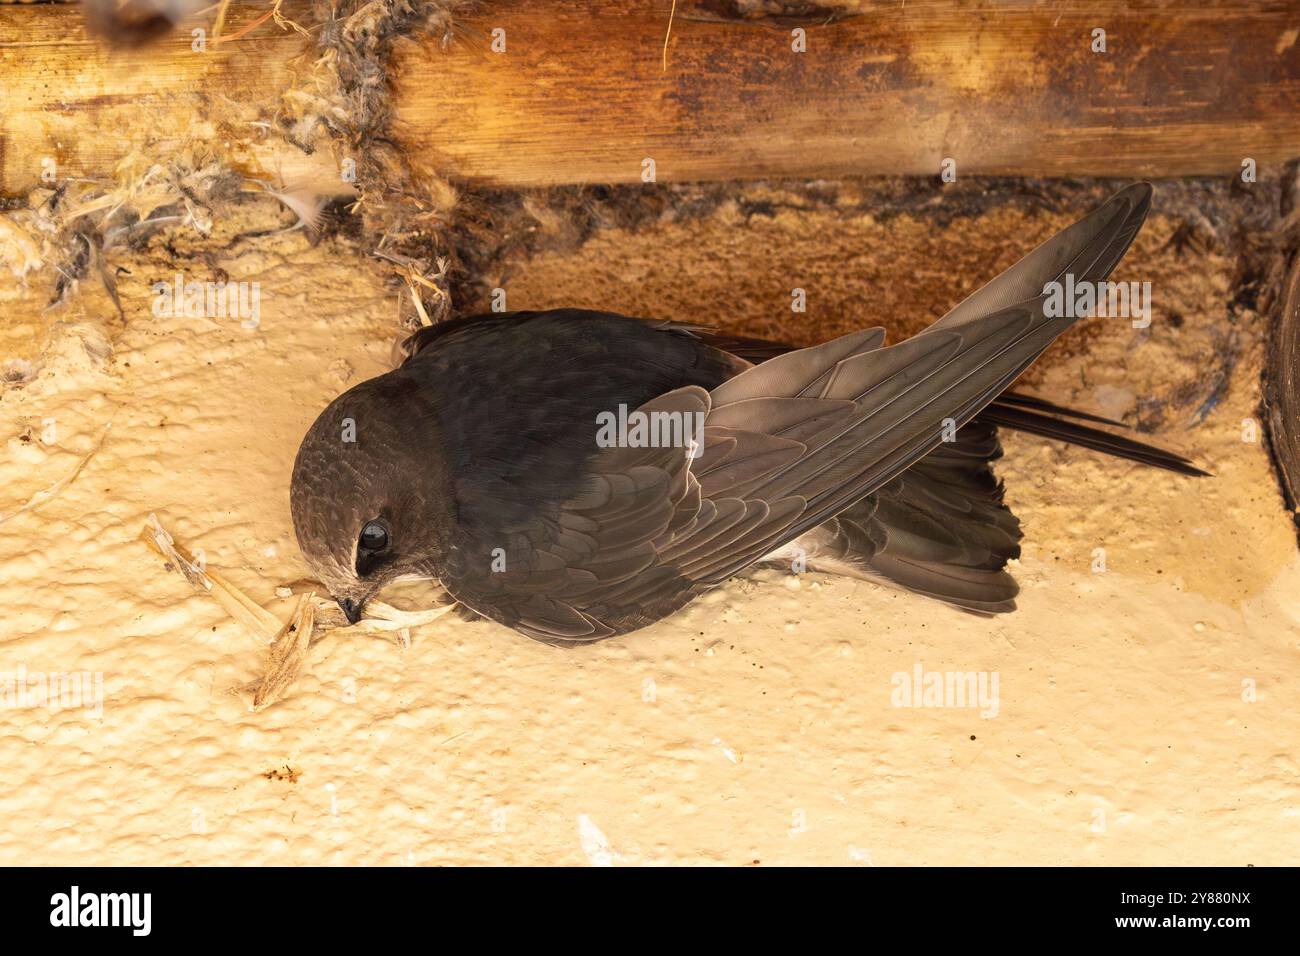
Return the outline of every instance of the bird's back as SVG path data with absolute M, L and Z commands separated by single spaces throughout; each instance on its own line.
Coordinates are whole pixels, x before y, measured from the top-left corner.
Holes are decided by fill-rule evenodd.
M 750 365 L 679 325 L 586 310 L 564 309 L 544 312 L 501 313 L 462 318 L 420 330 L 404 347 L 410 354 L 396 374 L 413 377 L 430 395 L 432 413 L 436 415 L 461 520 L 473 524 L 489 519 L 494 527 L 513 528 L 532 519 L 540 507 L 580 493 L 588 462 L 597 451 L 598 416 L 625 407 L 629 412 L 664 393 L 693 384 L 710 390 Z

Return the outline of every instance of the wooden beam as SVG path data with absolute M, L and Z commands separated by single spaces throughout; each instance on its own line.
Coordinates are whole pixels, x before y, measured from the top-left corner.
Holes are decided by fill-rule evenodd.
M 958 174 L 1168 176 L 1234 174 L 1249 157 L 1262 167 L 1300 155 L 1300 6 L 1274 2 L 1149 3 L 1076 5 L 1030 2 L 864 4 L 864 14 L 832 23 L 719 20 L 713 12 L 725 3 L 679 0 L 664 67 L 663 48 L 672 0 L 589 3 L 578 0 L 511 0 L 488 4 L 462 22 L 473 41 L 444 52 L 429 41 L 400 51 L 393 72 L 406 147 L 426 151 L 462 176 L 508 185 L 639 181 L 645 158 L 653 159 L 660 182 L 780 176 L 937 175 L 945 158 L 955 159 Z M 806 29 L 806 53 L 792 51 L 794 27 Z M 1093 29 L 1105 29 L 1106 53 L 1092 52 Z M 496 29 L 504 30 L 505 53 L 490 52 Z
M 1037 0 L 915 0 L 906 4 L 864 2 L 862 14 L 839 20 L 728 20 L 725 0 L 679 0 L 664 61 L 671 0 L 502 0 L 484 4 L 460 23 L 458 40 L 445 51 L 438 37 L 400 43 L 391 68 L 399 141 L 412 155 L 431 158 L 453 177 L 512 186 L 583 182 L 637 182 L 650 158 L 658 181 L 939 173 L 943 159 L 953 159 L 958 174 L 1157 176 L 1233 174 L 1248 157 L 1263 169 L 1300 154 L 1300 11 L 1295 4 L 1260 0 L 1212 0 L 1204 5 L 1102 2 L 1084 12 Z M 311 41 L 266 22 L 237 41 L 194 52 L 187 30 L 141 50 L 113 53 L 85 35 L 78 9 L 63 5 L 0 5 L 0 193 L 19 194 L 38 184 L 47 158 L 62 176 L 108 177 L 122 157 L 139 148 L 161 157 L 180 142 L 205 137 L 254 176 L 333 178 L 334 157 L 305 154 L 254 125 L 277 114 L 280 94 L 307 70 Z M 235 0 L 226 24 L 231 33 L 267 11 L 266 2 Z M 1106 53 L 1093 52 L 1093 29 L 1106 30 Z M 806 53 L 791 48 L 795 28 L 806 30 Z M 504 31 L 505 53 L 491 51 L 497 29 Z

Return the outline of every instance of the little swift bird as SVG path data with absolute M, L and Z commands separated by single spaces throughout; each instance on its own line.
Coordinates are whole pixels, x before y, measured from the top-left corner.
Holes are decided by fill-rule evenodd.
M 1151 186 L 1135 183 L 1051 239 L 916 336 L 886 348 L 882 329 L 866 329 L 808 349 L 719 334 L 702 327 L 570 309 L 467 317 L 424 328 L 407 342 L 408 357 L 397 369 L 351 388 L 326 408 L 304 438 L 292 472 L 291 507 L 299 548 L 352 621 L 380 587 L 402 576 L 434 578 L 467 609 L 550 644 L 574 645 L 632 631 L 671 614 L 708 589 L 753 565 L 772 561 L 887 582 L 983 615 L 1011 611 L 1018 588 L 1005 565 L 1019 554 L 1020 528 L 990 467 L 1001 454 L 998 426 L 1028 431 L 1188 475 L 1204 474 L 1183 458 L 1082 423 L 1118 424 L 1005 390 L 1076 318 L 1046 315 L 1044 285 L 1071 277 L 1076 285 L 1103 281 L 1128 249 L 1150 209 Z

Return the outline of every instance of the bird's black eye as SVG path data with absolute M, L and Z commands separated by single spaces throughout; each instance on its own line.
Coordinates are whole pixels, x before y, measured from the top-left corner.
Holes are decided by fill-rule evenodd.
M 384 550 L 389 545 L 389 537 L 387 529 L 380 523 L 371 521 L 362 528 L 359 544 L 361 549 L 370 552 L 378 552 Z

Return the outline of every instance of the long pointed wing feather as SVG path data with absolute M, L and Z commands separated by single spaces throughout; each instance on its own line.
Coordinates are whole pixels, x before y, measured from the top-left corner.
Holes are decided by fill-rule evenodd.
M 1100 281 L 1106 278 L 1122 258 L 1141 227 L 1149 210 L 1152 190 L 1148 183 L 1136 183 L 1125 187 L 1092 213 L 1058 233 L 953 308 L 930 329 L 949 327 L 1041 296 L 1045 283 L 1060 280 L 1067 273 L 1073 273 L 1077 281 Z

